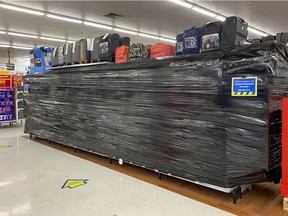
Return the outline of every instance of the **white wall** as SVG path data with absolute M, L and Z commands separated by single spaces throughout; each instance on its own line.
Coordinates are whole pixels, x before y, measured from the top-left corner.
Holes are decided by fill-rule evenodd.
M 8 63 L 8 57 L 0 57 L 0 64 L 4 64 Z M 12 57 L 10 60 L 11 63 L 14 63 L 14 59 Z

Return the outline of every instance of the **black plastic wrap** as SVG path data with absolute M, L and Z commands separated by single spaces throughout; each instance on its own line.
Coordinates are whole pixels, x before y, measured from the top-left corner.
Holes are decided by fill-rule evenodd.
M 33 75 L 26 78 L 30 88 L 30 94 L 24 97 L 28 105 L 25 109 L 26 122 L 25 132 L 49 140 L 88 151 L 118 158 L 190 180 L 197 181 L 223 187 L 230 187 L 250 183 L 275 180 L 280 177 L 279 170 L 281 163 L 281 98 L 287 90 L 288 70 L 286 51 L 281 44 L 267 43 L 250 45 L 223 52 L 217 52 L 188 56 L 173 57 L 161 60 L 148 60 L 132 63 L 101 65 L 60 69 L 52 72 Z M 231 97 L 231 77 L 248 77 L 258 76 L 258 97 Z

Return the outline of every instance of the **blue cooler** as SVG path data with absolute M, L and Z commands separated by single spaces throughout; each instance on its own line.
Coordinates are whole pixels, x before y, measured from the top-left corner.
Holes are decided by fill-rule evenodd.
M 190 29 L 185 31 L 184 34 L 184 45 L 183 54 L 196 54 L 200 53 L 200 49 L 202 42 L 202 27 L 193 27 Z

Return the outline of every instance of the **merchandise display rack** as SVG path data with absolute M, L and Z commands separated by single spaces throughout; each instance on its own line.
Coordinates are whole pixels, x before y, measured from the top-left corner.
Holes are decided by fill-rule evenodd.
M 15 89 L 15 102 L 16 100 L 15 106 L 15 110 L 16 116 L 15 114 L 16 120 L 16 122 L 18 125 L 20 121 L 22 126 L 24 118 L 24 116 L 23 111 L 24 113 L 24 87 L 22 86 L 17 86 Z M 22 102 L 22 106 L 21 104 Z
M 0 124 L 4 123 L 8 123 L 11 125 L 16 121 L 15 116 L 15 104 L 14 89 L 11 87 L 3 87 L 5 88 L 0 88 Z

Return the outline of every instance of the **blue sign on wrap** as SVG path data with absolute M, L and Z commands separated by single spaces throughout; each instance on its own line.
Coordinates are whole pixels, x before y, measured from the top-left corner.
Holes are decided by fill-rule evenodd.
M 236 78 L 232 78 L 232 86 L 231 95 L 234 96 L 257 96 L 257 77 L 248 77 L 244 78 L 238 77 L 234 77 Z

